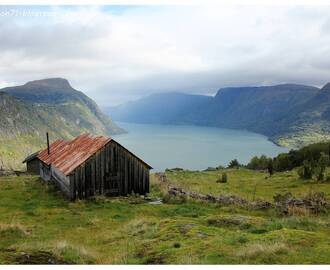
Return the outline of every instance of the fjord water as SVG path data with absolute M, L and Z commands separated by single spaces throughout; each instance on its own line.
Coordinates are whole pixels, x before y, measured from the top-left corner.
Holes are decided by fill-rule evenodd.
M 162 171 L 168 168 L 180 167 L 185 169 L 196 170 L 200 170 L 221 165 L 226 166 L 230 160 L 237 158 L 241 163 L 247 163 L 253 156 L 264 154 L 272 157 L 282 152 L 287 152 L 288 149 L 276 145 L 270 141 L 265 136 L 247 131 L 226 129 L 210 127 L 171 125 L 140 124 L 121 122 L 116 122 L 119 126 L 125 129 L 129 133 L 112 136 L 114 139 L 144 160 L 154 168 L 154 171 Z

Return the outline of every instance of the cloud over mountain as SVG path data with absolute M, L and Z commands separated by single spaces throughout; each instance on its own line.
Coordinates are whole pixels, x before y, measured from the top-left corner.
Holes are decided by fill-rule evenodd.
M 0 48 L 1 52 L 0 59 L 0 86 L 8 86 L 43 77 L 67 77 L 75 87 L 81 89 L 102 105 L 112 105 L 155 92 L 180 91 L 189 93 L 212 94 L 221 86 L 260 85 L 279 83 L 306 83 L 320 86 L 329 80 L 330 65 L 328 60 L 330 56 L 330 7 L 293 7 L 213 6 L 115 7 L 24 7 L 16 8 L 11 6 L 0 8 Z M 32 14 L 23 16 L 22 11 L 45 12 L 40 15 Z M 8 11 L 16 10 L 16 17 Z

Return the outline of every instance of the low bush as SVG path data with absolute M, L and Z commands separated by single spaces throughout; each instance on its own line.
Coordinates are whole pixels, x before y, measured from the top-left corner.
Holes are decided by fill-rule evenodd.
M 238 161 L 237 159 L 233 159 L 235 160 L 231 160 L 228 165 L 227 168 L 238 168 L 242 166 Z
M 219 183 L 227 183 L 228 178 L 226 173 L 224 173 L 226 172 L 222 173 L 221 177 L 215 182 Z

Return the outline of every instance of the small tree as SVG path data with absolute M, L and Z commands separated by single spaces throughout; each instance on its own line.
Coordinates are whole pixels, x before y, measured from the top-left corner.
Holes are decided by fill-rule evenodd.
M 270 159 L 268 161 L 267 169 L 270 176 L 272 176 L 274 171 L 273 166 L 273 161 L 274 160 Z
M 227 167 L 230 168 L 237 168 L 241 165 L 240 164 L 237 159 L 233 159 L 235 160 L 231 160 L 228 165 Z
M 254 156 L 250 161 L 247 166 L 248 168 L 253 170 L 257 170 L 259 165 L 259 158 L 256 156 Z
M 314 169 L 312 165 L 312 162 L 306 160 L 303 162 L 303 166 L 301 166 L 298 170 L 298 174 L 301 179 L 311 179 L 313 175 L 314 171 Z
M 226 183 L 228 178 L 226 173 L 224 173 L 226 172 L 222 173 L 221 181 L 222 183 Z
M 320 155 L 320 157 L 317 163 L 315 170 L 316 177 L 318 181 L 322 181 L 324 179 L 324 175 L 326 168 L 326 167 L 329 162 L 329 156 L 327 155 L 323 152 L 321 152 Z
M 224 174 L 223 172 L 220 178 L 219 176 L 219 179 L 215 182 L 220 183 L 226 183 L 228 178 L 227 179 L 227 175 L 224 171 Z

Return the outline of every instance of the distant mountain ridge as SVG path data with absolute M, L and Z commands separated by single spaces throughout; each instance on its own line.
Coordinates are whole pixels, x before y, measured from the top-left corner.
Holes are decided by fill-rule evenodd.
M 17 167 L 19 163 L 25 155 L 44 146 L 45 140 L 45 133 L 49 131 L 51 139 L 62 138 L 69 139 L 82 133 L 87 132 L 98 135 L 108 135 L 126 132 L 116 125 L 107 115 L 102 112 L 94 101 L 81 92 L 73 89 L 66 79 L 58 78 L 51 78 L 42 80 L 32 81 L 20 86 L 8 87 L 0 89 L 0 130 L 0 167 L 6 167 L 10 166 Z
M 251 87 L 231 87 L 219 89 L 215 97 L 177 93 L 175 95 L 185 97 L 173 103 L 171 97 L 174 93 L 155 94 L 139 100 L 107 109 L 114 119 L 121 121 L 144 123 L 173 124 L 188 124 L 247 130 L 260 133 L 265 135 L 278 144 L 290 147 L 299 147 L 306 144 L 330 138 L 330 83 L 321 89 L 312 86 L 295 84 L 280 84 L 282 85 Z M 166 110 L 160 108 L 168 108 Z

